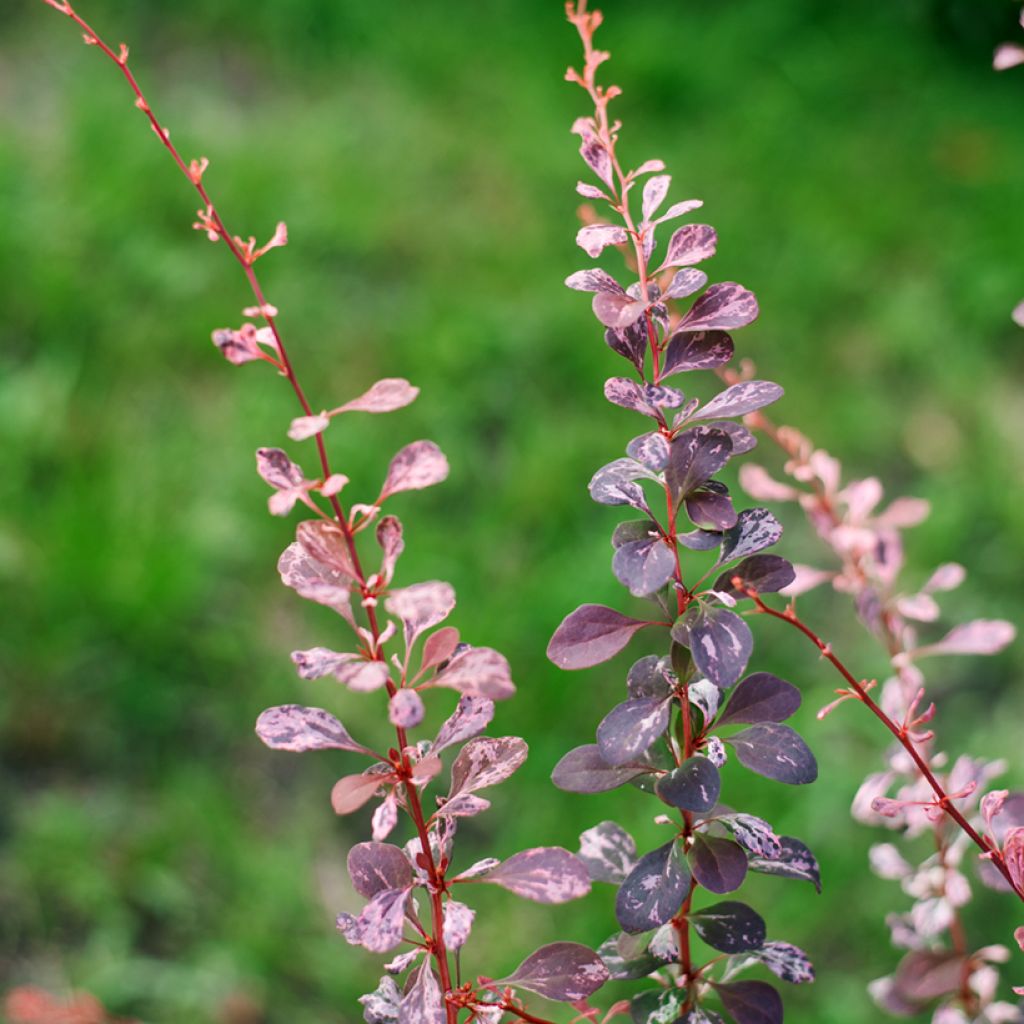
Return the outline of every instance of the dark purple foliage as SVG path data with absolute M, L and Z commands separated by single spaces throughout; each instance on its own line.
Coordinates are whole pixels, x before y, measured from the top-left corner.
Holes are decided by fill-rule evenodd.
M 732 339 L 726 332 L 713 330 L 696 332 L 686 331 L 679 332 L 673 335 L 666 348 L 663 370 L 663 376 L 669 376 L 681 372 L 714 369 L 726 364 L 733 357 L 734 347 Z
M 597 742 L 601 757 L 609 765 L 618 766 L 637 761 L 663 733 L 668 725 L 671 706 L 669 698 L 641 697 L 628 700 L 616 706 L 602 721 L 597 730 Z
M 712 893 L 723 894 L 734 891 L 742 885 L 747 873 L 747 855 L 739 844 L 729 839 L 697 833 L 694 837 L 694 843 L 688 855 L 691 871 L 696 882 Z
M 631 618 L 602 605 L 587 604 L 580 607 L 566 617 L 556 631 L 548 645 L 547 654 L 551 662 L 564 669 L 581 669 L 594 666 L 610 659 L 625 647 L 636 632 L 652 623 Z
M 740 511 L 735 526 L 727 530 L 723 539 L 721 554 L 719 561 L 723 563 L 748 557 L 776 543 L 782 536 L 782 527 L 772 513 L 762 507 Z
M 575 748 L 561 758 L 552 773 L 552 780 L 556 786 L 564 791 L 582 793 L 598 793 L 617 788 L 649 770 L 642 766 L 610 766 L 604 761 L 596 743 Z
M 726 433 L 713 427 L 699 426 L 686 431 L 672 441 L 668 466 L 666 470 L 666 480 L 677 501 L 706 482 L 728 462 L 732 451 L 732 441 Z
M 746 596 L 746 590 L 752 590 L 758 593 L 772 593 L 781 590 L 795 580 L 795 573 L 791 564 L 780 556 L 759 554 L 748 558 L 722 574 L 715 583 L 715 590 L 738 597 Z M 734 582 L 737 578 L 741 582 L 738 587 Z
M 696 755 L 689 758 L 670 772 L 659 779 L 655 788 L 657 794 L 663 801 L 671 806 L 687 811 L 704 813 L 711 810 L 717 803 L 720 790 L 720 778 L 718 770 L 706 756 Z
M 684 331 L 730 330 L 745 326 L 757 318 L 759 311 L 757 301 L 753 293 L 737 284 L 730 282 L 712 285 L 694 304 L 690 311 L 683 317 L 678 329 Z
M 689 919 L 704 942 L 720 951 L 727 953 L 738 953 L 758 949 L 763 945 L 766 935 L 765 921 L 750 906 L 738 901 L 724 901 L 690 913 Z
M 792 715 L 800 707 L 801 697 L 799 690 L 791 684 L 769 673 L 759 672 L 746 677 L 736 686 L 725 709 L 715 722 L 718 726 L 742 723 L 781 722 Z
M 691 877 L 685 858 L 677 841 L 671 841 L 642 857 L 621 885 L 617 896 L 615 909 L 617 920 L 624 931 L 633 934 L 648 931 L 667 923 L 678 910 L 690 889 Z
M 757 981 L 742 981 L 728 984 L 714 985 L 715 989 L 727 1013 L 738 1024 L 782 1024 L 783 1016 L 782 1000 L 777 991 L 768 983 Z
M 401 889 L 412 886 L 413 880 L 412 868 L 404 852 L 399 848 L 389 843 L 358 843 L 349 850 L 347 864 L 349 874 L 354 890 L 368 900 L 384 889 Z
M 571 942 L 559 942 L 542 947 L 525 959 L 512 974 L 501 981 L 506 984 L 526 989 L 551 1000 L 566 1002 L 577 1002 L 593 994 L 609 977 L 608 971 L 598 955 L 586 947 Z
M 725 739 L 728 745 L 732 746 L 738 759 L 744 766 L 761 775 L 791 785 L 798 785 L 813 782 L 817 777 L 817 764 L 815 758 L 801 737 L 790 727 L 772 722 L 762 722 Z
M 705 604 L 693 604 L 671 629 L 673 638 L 688 648 L 698 669 L 712 682 L 723 688 L 730 687 L 739 679 L 747 665 L 753 646 L 753 639 L 748 625 L 739 615 L 726 609 Z
M 782 836 L 780 840 L 780 850 L 775 857 L 753 857 L 749 863 L 750 869 L 760 873 L 801 880 L 810 881 L 820 894 L 822 888 L 819 865 L 813 854 L 804 843 L 792 837 Z

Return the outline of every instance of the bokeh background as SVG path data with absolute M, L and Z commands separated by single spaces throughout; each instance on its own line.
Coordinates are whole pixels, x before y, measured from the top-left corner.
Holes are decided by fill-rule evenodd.
M 380 732 L 381 703 L 294 678 L 290 649 L 342 642 L 336 619 L 280 587 L 273 565 L 294 524 L 268 517 L 252 450 L 283 443 L 310 464 L 309 447 L 286 444 L 292 396 L 263 366 L 229 367 L 208 343 L 211 328 L 237 323 L 248 298 L 235 264 L 189 229 L 195 200 L 134 109 L 120 79 L 55 12 L 29 0 L 0 5 L 0 346 L 0 988 L 29 983 L 95 992 L 115 1014 L 163 1024 L 322 1024 L 360 1019 L 354 998 L 375 985 L 376 963 L 334 934 L 333 914 L 356 905 L 342 865 L 365 820 L 336 820 L 326 797 L 346 757 L 273 755 L 255 741 L 251 725 L 263 706 L 297 700 L 332 707 L 360 737 Z M 578 46 L 556 0 L 358 3 L 351 0 L 82 0 L 81 11 L 112 38 L 130 41 L 137 74 L 184 153 L 211 157 L 208 182 L 234 230 L 266 238 L 283 218 L 293 241 L 261 267 L 314 406 L 347 400 L 381 375 L 407 375 L 424 390 L 414 407 L 389 417 L 351 417 L 328 438 L 356 496 L 374 491 L 391 451 L 421 435 L 437 439 L 453 464 L 445 486 L 395 500 L 409 539 L 403 579 L 449 578 L 462 599 L 455 621 L 467 638 L 507 651 L 521 690 L 494 728 L 527 737 L 532 755 L 514 782 L 494 792 L 494 810 L 464 827 L 463 857 L 562 843 L 609 816 L 651 841 L 650 808 L 625 791 L 584 799 L 553 790 L 547 774 L 564 749 L 589 740 L 603 708 L 618 700 L 629 655 L 589 673 L 561 674 L 543 657 L 560 616 L 584 599 L 629 606 L 607 568 L 613 513 L 588 502 L 585 482 L 636 431 L 633 420 L 603 402 L 600 383 L 622 367 L 604 345 L 584 298 L 561 287 L 564 276 L 589 262 L 573 245 L 580 164 L 568 128 L 585 98 L 561 79 Z M 788 394 L 777 412 L 843 459 L 849 473 L 881 475 L 890 493 L 930 497 L 934 515 L 910 537 L 908 579 L 919 583 L 939 560 L 960 559 L 972 576 L 946 606 L 952 620 L 987 614 L 1023 620 L 1024 337 L 1008 313 L 1024 292 L 1024 75 L 990 71 L 992 46 L 1018 34 L 1015 3 L 956 0 L 823 4 L 816 0 L 607 0 L 601 43 L 612 50 L 627 157 L 666 159 L 680 199 L 699 195 L 721 238 L 712 276 L 755 288 L 764 314 L 737 342 Z M 759 664 L 796 681 L 807 694 L 799 722 L 821 757 L 821 782 L 800 792 L 740 775 L 750 805 L 818 851 L 827 892 L 766 878 L 750 886 L 775 936 L 803 944 L 820 966 L 817 984 L 786 992 L 789 1021 L 857 1024 L 878 1019 L 863 986 L 894 963 L 883 918 L 906 898 L 865 871 L 872 834 L 848 820 L 850 796 L 885 748 L 881 734 L 855 707 L 815 723 L 835 682 L 795 639 L 757 621 Z M 1021 786 L 1021 648 L 993 660 L 948 659 L 932 675 L 947 749 L 1011 757 L 1010 785 Z M 466 972 L 502 974 L 539 943 L 561 936 L 597 944 L 613 929 L 607 888 L 554 910 L 485 892 Z M 808 612 L 865 676 L 885 668 L 843 601 L 823 593 Z M 1008 941 L 1015 908 L 983 891 L 967 913 L 972 942 Z M 789 553 L 820 562 L 815 540 L 787 509 Z

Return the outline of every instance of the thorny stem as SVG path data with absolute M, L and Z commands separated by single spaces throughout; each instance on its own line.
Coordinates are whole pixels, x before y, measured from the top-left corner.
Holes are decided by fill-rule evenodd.
M 116 53 L 91 26 L 75 11 L 70 3 L 59 0 L 43 1 L 68 17 L 82 29 L 86 44 L 97 48 L 117 66 L 136 98 L 136 107 L 140 109 L 181 172 L 193 186 L 203 203 L 203 226 L 222 240 L 241 267 L 260 313 L 275 342 L 281 362 L 271 359 L 288 381 L 305 415 L 312 415 L 312 408 L 299 381 L 278 328 L 273 310 L 267 302 L 264 290 L 253 265 L 256 255 L 229 232 L 201 177 L 206 164 L 187 164 L 170 138 L 169 131 L 159 122 L 128 64 L 128 48 L 122 44 Z M 443 936 L 444 912 L 443 903 L 444 879 L 433 856 L 419 794 L 411 780 L 411 767 L 406 750 L 408 744 L 404 728 L 395 728 L 406 787 L 408 811 L 416 827 L 430 884 L 432 927 L 430 947 L 436 961 L 445 998 L 452 990 L 447 951 Z M 380 640 L 381 632 L 373 603 L 367 600 L 374 594 L 360 563 L 353 529 L 336 495 L 329 495 L 329 501 L 349 553 L 374 642 L 374 660 L 386 660 Z M 322 431 L 315 435 L 316 449 L 324 481 L 332 474 Z M 446 997 L 445 1004 L 448 1024 L 456 1024 L 458 1010 Z M 397 689 L 389 677 L 387 684 L 388 696 L 393 696 Z
M 811 641 L 844 679 L 855 697 L 883 724 L 912 758 L 920 773 L 935 794 L 935 806 L 941 808 L 996 867 L 1019 898 L 1024 901 L 1024 893 L 1013 880 L 1001 851 L 994 847 L 986 838 L 982 837 L 959 810 L 909 736 L 906 728 L 893 721 L 869 694 L 862 681 L 858 680 L 834 652 L 829 644 L 822 640 L 813 629 L 802 621 L 791 606 L 783 612 L 768 606 L 755 589 L 743 587 L 740 579 L 740 585 L 746 595 L 752 599 L 759 613 L 763 613 L 793 626 Z

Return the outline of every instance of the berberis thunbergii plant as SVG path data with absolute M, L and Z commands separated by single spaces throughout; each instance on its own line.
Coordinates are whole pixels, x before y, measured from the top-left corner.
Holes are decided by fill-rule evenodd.
M 617 154 L 619 124 L 609 120 L 609 104 L 620 89 L 597 84 L 597 71 L 609 56 L 592 45 L 602 15 L 579 2 L 566 7 L 584 45 L 584 67 L 567 73 L 593 100 L 594 113 L 574 122 L 582 156 L 593 179 L 578 183 L 577 192 L 607 208 L 610 220 L 586 224 L 576 242 L 593 259 L 610 247 L 623 247 L 637 276 L 625 286 L 602 269 L 584 269 L 568 277 L 568 287 L 593 294 L 593 308 L 611 350 L 630 364 L 631 375 L 609 378 L 603 392 L 610 403 L 646 418 L 643 431 L 627 444 L 624 455 L 598 470 L 588 486 L 594 501 L 633 513 L 614 528 L 612 571 L 631 595 L 652 601 L 653 613 L 640 619 L 600 605 L 586 603 L 563 620 L 547 648 L 550 659 L 564 669 L 587 669 L 614 657 L 643 629 L 669 630 L 658 651 L 636 660 L 626 678 L 627 699 L 612 709 L 597 728 L 596 743 L 575 748 L 554 768 L 554 782 L 570 792 L 597 793 L 631 783 L 656 801 L 665 840 L 638 858 L 634 840 L 621 826 L 607 820 L 583 835 L 581 852 L 596 879 L 619 886 L 614 909 L 620 929 L 600 949 L 614 979 L 648 979 L 630 1006 L 635 1021 L 699 1023 L 721 1019 L 706 1003 L 717 1003 L 739 1024 L 782 1020 L 782 998 L 769 982 L 736 978 L 759 964 L 790 983 L 814 979 L 807 954 L 789 943 L 768 940 L 764 919 L 744 901 L 717 898 L 740 889 L 749 869 L 820 884 L 816 859 L 800 840 L 776 835 L 768 821 L 722 803 L 719 769 L 730 754 L 751 771 L 792 786 L 816 779 L 816 760 L 800 736 L 785 723 L 802 702 L 797 687 L 767 672 L 746 673 L 753 646 L 751 630 L 738 610 L 750 590 L 776 592 L 795 579 L 790 563 L 764 551 L 781 538 L 780 523 L 763 507 L 737 511 L 718 472 L 756 445 L 753 435 L 736 419 L 777 401 L 783 389 L 773 382 L 749 379 L 728 387 L 703 404 L 674 385 L 682 374 L 719 369 L 734 357 L 731 331 L 751 323 L 759 313 L 754 294 L 735 282 L 711 284 L 698 266 L 714 255 L 718 239 L 712 226 L 690 222 L 674 229 L 659 255 L 657 232 L 703 205 L 697 199 L 666 204 L 671 182 L 660 159 L 624 171 Z M 696 296 L 683 316 L 672 319 L 665 301 Z M 698 957 L 693 935 L 715 952 Z

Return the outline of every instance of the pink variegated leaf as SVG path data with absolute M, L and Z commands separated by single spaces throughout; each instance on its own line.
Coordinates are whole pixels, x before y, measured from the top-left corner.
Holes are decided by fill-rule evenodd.
M 456 950 L 462 947 L 468 939 L 476 912 L 460 901 L 450 900 L 445 904 L 444 913 L 443 936 L 446 947 L 452 950 Z
M 456 881 L 465 882 L 478 879 L 487 874 L 499 865 L 500 861 L 495 858 L 485 858 L 474 863 L 467 869 L 458 875 Z
M 454 712 L 442 725 L 431 747 L 431 753 L 435 754 L 455 744 L 474 737 L 483 732 L 494 716 L 494 702 L 487 698 L 470 695 L 462 695 Z
M 403 974 L 421 957 L 426 955 L 425 949 L 417 947 L 398 955 L 384 965 L 385 971 L 394 976 Z M 369 1024 L 376 1024 L 370 1017 L 364 1014 L 364 1019 Z M 394 1012 L 396 1013 L 391 1015 L 393 1020 L 397 1012 L 397 1005 Z M 383 1020 L 380 1024 L 384 1024 Z
M 1010 623 L 1004 620 L 987 620 L 981 619 L 955 626 L 937 643 L 922 647 L 911 652 L 911 657 L 915 658 L 927 655 L 949 655 L 958 654 L 991 655 L 999 652 L 1012 642 L 1016 635 L 1016 628 Z
M 296 530 L 296 538 L 301 547 L 316 561 L 357 581 L 359 577 L 352 558 L 352 550 L 342 530 L 337 523 L 320 520 L 306 520 L 298 524 Z
M 667 175 L 657 175 L 648 179 L 643 188 L 642 197 L 642 216 L 645 221 L 650 221 L 661 205 L 667 195 L 671 182 L 671 177 Z
M 660 224 L 686 214 L 703 206 L 703 200 L 687 200 L 673 204 L 660 216 L 652 223 L 656 224 Z
M 421 669 L 428 669 L 440 665 L 452 657 L 459 643 L 459 631 L 453 627 L 443 627 L 429 636 L 424 643 L 421 665 Z
M 952 591 L 960 586 L 966 577 L 966 569 L 958 563 L 950 562 L 939 566 L 929 578 L 922 588 L 924 593 L 945 592 Z
M 691 266 L 715 255 L 717 240 L 717 234 L 711 226 L 704 224 L 689 224 L 677 229 L 673 234 L 669 242 L 663 267 L 676 266 Z
M 678 330 L 685 332 L 734 329 L 747 325 L 757 318 L 759 310 L 754 294 L 740 285 L 732 282 L 713 284 L 695 303 L 679 324 Z
M 287 490 L 301 486 L 304 481 L 304 475 L 302 469 L 288 457 L 285 452 L 277 448 L 261 448 L 256 451 L 257 470 L 260 477 L 271 486 L 278 490 Z
M 366 392 L 331 411 L 331 416 L 347 412 L 358 411 L 373 413 L 385 413 L 397 410 L 411 404 L 419 394 L 419 388 L 412 385 L 407 380 L 400 378 L 385 378 L 374 383 Z
M 687 268 L 677 271 L 662 296 L 663 299 L 676 299 L 686 297 L 698 291 L 706 285 L 708 279 L 706 273 L 694 268 Z
M 527 745 L 520 737 L 479 737 L 468 742 L 459 753 L 452 765 L 449 798 L 461 793 L 471 793 L 498 784 L 513 774 L 525 761 L 528 751 Z
M 377 660 L 371 661 L 366 661 L 359 659 L 340 666 L 334 671 L 335 678 L 354 692 L 373 692 L 385 686 L 390 675 L 390 670 L 387 662 Z
M 374 756 L 372 751 L 355 741 L 339 720 L 323 709 L 293 704 L 269 708 L 263 711 L 257 719 L 256 734 L 269 748 L 296 752 L 333 749 L 349 751 Z
M 502 983 L 526 989 L 546 998 L 561 1002 L 576 1003 L 590 996 L 608 980 L 609 972 L 601 958 L 587 947 L 569 942 L 558 942 L 540 948 L 524 960 Z
M 558 847 L 545 847 L 531 849 L 514 854 L 478 880 L 498 885 L 518 895 L 541 903 L 558 904 L 579 898 L 589 893 L 591 886 L 590 877 L 584 864 L 573 853 Z
M 410 886 L 399 889 L 384 889 L 376 893 L 357 918 L 340 914 L 336 925 L 350 944 L 359 945 L 371 952 L 387 953 L 402 942 L 406 908 L 411 890 Z
M 474 794 L 462 793 L 449 800 L 445 799 L 435 814 L 439 817 L 449 819 L 475 816 L 488 810 L 491 805 L 489 801 Z
M 380 574 L 385 584 L 390 583 L 393 576 L 396 563 L 404 548 L 403 532 L 400 520 L 395 515 L 385 515 L 379 522 L 376 529 L 376 539 L 383 552 L 382 565 Z
M 315 680 L 328 675 L 332 675 L 341 667 L 359 659 L 358 655 L 350 653 L 340 653 L 321 647 L 316 647 L 311 649 L 292 652 L 291 659 L 295 665 L 300 678 L 308 680 Z
M 234 365 L 242 365 L 251 361 L 262 359 L 263 355 L 257 339 L 257 329 L 251 324 L 246 324 L 238 331 L 228 328 L 215 330 L 212 335 L 212 341 L 224 357 Z
M 548 645 L 547 656 L 556 665 L 564 669 L 581 669 L 594 666 L 610 659 L 622 650 L 637 631 L 653 624 L 623 615 L 605 606 L 588 604 L 578 608 L 563 620 Z
M 374 811 L 371 820 L 371 831 L 374 842 L 384 842 L 398 824 L 398 799 L 396 791 L 392 789 Z
M 389 707 L 389 720 L 392 725 L 404 729 L 414 728 L 422 723 L 425 712 L 424 704 L 418 692 L 413 689 L 400 689 L 390 698 Z
M 783 396 L 783 388 L 777 384 L 767 381 L 749 380 L 733 385 L 713 398 L 690 418 L 694 420 L 735 417 L 741 416 L 773 403 Z
M 600 881 L 618 884 L 624 881 L 635 865 L 637 857 L 637 847 L 632 837 L 615 822 L 605 821 L 580 834 L 580 849 L 577 857 L 584 865 L 592 881 Z
M 592 302 L 592 309 L 598 320 L 606 327 L 617 329 L 624 329 L 637 322 L 644 312 L 648 304 L 642 300 L 637 300 L 627 295 L 612 294 L 605 291 L 598 291 L 594 296 Z
M 599 224 L 586 226 L 577 231 L 576 242 L 591 258 L 597 258 L 607 246 L 612 245 L 625 244 L 628 240 L 628 235 L 624 226 Z
M 602 190 L 595 186 L 585 182 L 579 181 L 576 186 L 577 193 L 587 198 L 609 200 L 609 198 Z
M 446 1017 L 440 985 L 432 970 L 429 962 L 424 962 L 411 977 L 399 1006 L 397 1018 L 398 1024 L 444 1024 Z
M 430 441 L 422 440 L 411 443 L 399 451 L 390 463 L 379 501 L 383 500 L 392 495 L 403 491 L 423 489 L 441 482 L 447 478 L 449 471 L 449 466 L 446 458 L 437 445 Z
M 613 295 L 623 296 L 626 292 L 619 283 L 605 271 L 599 268 L 592 268 L 579 271 L 569 276 L 565 281 L 566 286 L 572 289 L 584 292 L 603 292 Z
M 291 422 L 288 432 L 288 436 L 291 440 L 299 441 L 308 439 L 326 430 L 330 424 L 330 418 L 325 414 L 316 414 L 294 418 Z
M 432 684 L 454 689 L 464 694 L 496 700 L 509 699 L 515 692 L 515 687 L 511 679 L 509 664 L 502 654 L 492 649 L 484 647 L 470 647 L 455 654 L 433 679 Z
M 382 891 L 389 889 L 400 889 L 413 886 L 413 871 L 408 859 L 400 848 L 391 844 L 376 842 L 369 843 L 363 842 L 352 847 L 347 858 L 347 868 L 353 886 L 358 894 L 368 900 Z
M 290 545 L 281 555 L 277 567 L 283 583 L 294 590 L 302 597 L 332 608 L 354 625 L 351 606 L 350 582 L 346 575 L 311 557 L 298 542 Z
M 401 995 L 395 982 L 391 977 L 383 976 L 374 992 L 359 997 L 358 1002 L 363 1006 L 363 1016 L 367 1024 L 394 1024 L 397 1018 Z
M 394 591 L 386 598 L 385 607 L 388 612 L 402 620 L 407 647 L 411 645 L 422 632 L 437 625 L 445 619 L 455 607 L 456 600 L 454 591 L 450 584 L 440 581 L 429 581 Z
M 335 783 L 331 793 L 331 803 L 336 814 L 343 815 L 352 813 L 366 804 L 374 795 L 381 785 L 386 784 L 387 778 L 374 774 L 361 774 L 341 778 Z

